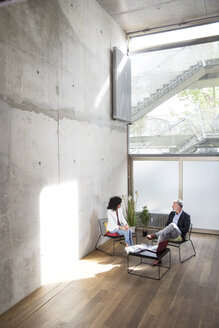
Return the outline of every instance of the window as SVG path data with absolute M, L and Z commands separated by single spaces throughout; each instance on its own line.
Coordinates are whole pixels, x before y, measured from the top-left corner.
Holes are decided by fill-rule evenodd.
M 143 53 L 130 56 L 132 64 L 132 117 L 133 123 L 130 127 L 129 143 L 130 154 L 219 154 L 219 41 L 208 43 L 176 48 Z

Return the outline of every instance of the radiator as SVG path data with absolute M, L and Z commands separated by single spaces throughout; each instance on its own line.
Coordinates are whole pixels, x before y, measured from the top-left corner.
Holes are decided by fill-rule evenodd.
M 169 214 L 165 213 L 152 212 L 148 213 L 150 214 L 150 220 L 148 226 L 151 227 L 165 227 Z

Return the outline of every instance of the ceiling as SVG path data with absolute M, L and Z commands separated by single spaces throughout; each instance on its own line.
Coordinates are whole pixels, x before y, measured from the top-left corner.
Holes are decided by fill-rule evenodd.
M 113 18 L 128 35 L 137 32 L 137 34 L 160 31 L 165 30 L 169 30 L 185 26 L 200 25 L 209 22 L 219 21 L 219 0 L 97 0 L 99 3 Z

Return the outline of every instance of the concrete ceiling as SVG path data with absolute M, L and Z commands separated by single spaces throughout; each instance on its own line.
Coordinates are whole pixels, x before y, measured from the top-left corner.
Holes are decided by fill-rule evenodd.
M 108 12 L 127 34 L 135 32 L 149 31 L 157 31 L 173 29 L 179 27 L 185 26 L 198 25 L 213 21 L 219 21 L 219 0 L 97 0 L 102 7 Z

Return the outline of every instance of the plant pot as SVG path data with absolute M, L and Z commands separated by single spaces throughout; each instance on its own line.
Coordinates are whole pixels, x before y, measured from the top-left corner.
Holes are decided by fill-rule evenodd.
M 144 229 L 142 233 L 143 233 L 143 237 L 146 237 L 148 233 L 148 231 L 144 231 Z
M 134 232 L 135 234 L 135 226 L 131 226 L 129 227 L 133 234 Z

